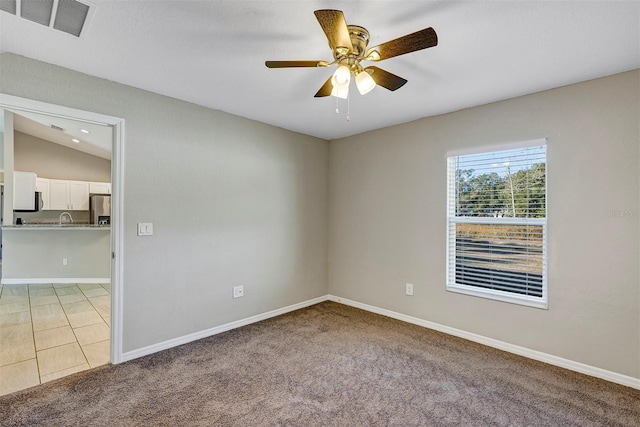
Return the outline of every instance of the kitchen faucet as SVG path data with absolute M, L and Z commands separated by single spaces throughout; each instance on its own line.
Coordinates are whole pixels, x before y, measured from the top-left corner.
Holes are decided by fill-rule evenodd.
M 61 214 L 59 218 L 59 224 L 62 225 L 62 219 L 65 214 L 68 216 L 70 223 L 73 223 L 73 219 L 70 213 L 65 211 L 66 212 L 61 213 Z

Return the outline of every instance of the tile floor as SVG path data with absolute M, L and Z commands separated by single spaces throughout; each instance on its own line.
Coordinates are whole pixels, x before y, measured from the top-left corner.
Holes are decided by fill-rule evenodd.
M 32 284 L 28 285 L 0 285 L 0 395 L 7 394 L 74 373 L 108 363 L 110 347 L 110 284 Z

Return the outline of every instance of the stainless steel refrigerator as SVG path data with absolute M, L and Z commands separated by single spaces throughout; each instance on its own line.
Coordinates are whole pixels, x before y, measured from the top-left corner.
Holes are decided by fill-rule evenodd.
M 107 194 L 91 194 L 89 200 L 90 224 L 105 225 L 110 225 L 111 200 L 111 196 Z

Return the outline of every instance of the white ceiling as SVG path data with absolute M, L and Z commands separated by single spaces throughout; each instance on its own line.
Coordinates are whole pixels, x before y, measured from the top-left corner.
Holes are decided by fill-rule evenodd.
M 275 0 L 251 1 L 116 1 L 90 0 L 95 7 L 80 39 L 0 11 L 0 51 L 7 51 L 292 130 L 330 140 L 362 132 L 630 70 L 640 68 L 640 1 L 279 1 Z M 333 59 L 325 37 L 312 11 L 324 8 L 342 9 L 348 23 L 366 27 L 371 33 L 370 47 L 431 25 L 439 36 L 439 46 L 381 62 L 376 65 L 409 80 L 406 85 L 394 93 L 379 87 L 364 97 L 351 88 L 350 121 L 346 120 L 346 101 L 341 101 L 340 115 L 335 113 L 336 99 L 332 97 L 317 99 L 313 96 L 334 69 L 266 69 L 264 60 L 311 59 Z
M 112 127 L 77 121 L 70 119 L 23 111 L 12 111 L 14 115 L 14 130 L 79 151 L 109 160 L 111 159 L 112 139 Z M 62 130 L 51 128 L 52 124 Z M 80 142 L 75 143 L 73 138 Z

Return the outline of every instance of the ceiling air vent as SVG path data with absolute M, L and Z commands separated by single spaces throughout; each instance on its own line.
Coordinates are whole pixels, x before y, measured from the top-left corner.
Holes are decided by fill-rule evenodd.
M 50 127 L 55 130 L 64 132 L 64 129 L 53 124 L 50 124 Z
M 50 22 L 53 9 L 53 0 L 23 0 L 21 3 L 21 17 L 40 24 L 48 26 Z
M 88 14 L 89 6 L 74 0 L 59 0 L 58 7 L 54 23 L 53 28 L 66 32 L 75 36 L 79 37 Z
M 0 0 L 0 10 L 10 13 L 14 15 L 16 14 L 16 0 Z
M 0 10 L 13 14 L 17 14 L 23 18 L 64 32 L 79 37 L 82 32 L 88 17 L 90 10 L 90 5 L 74 0 L 0 0 Z

